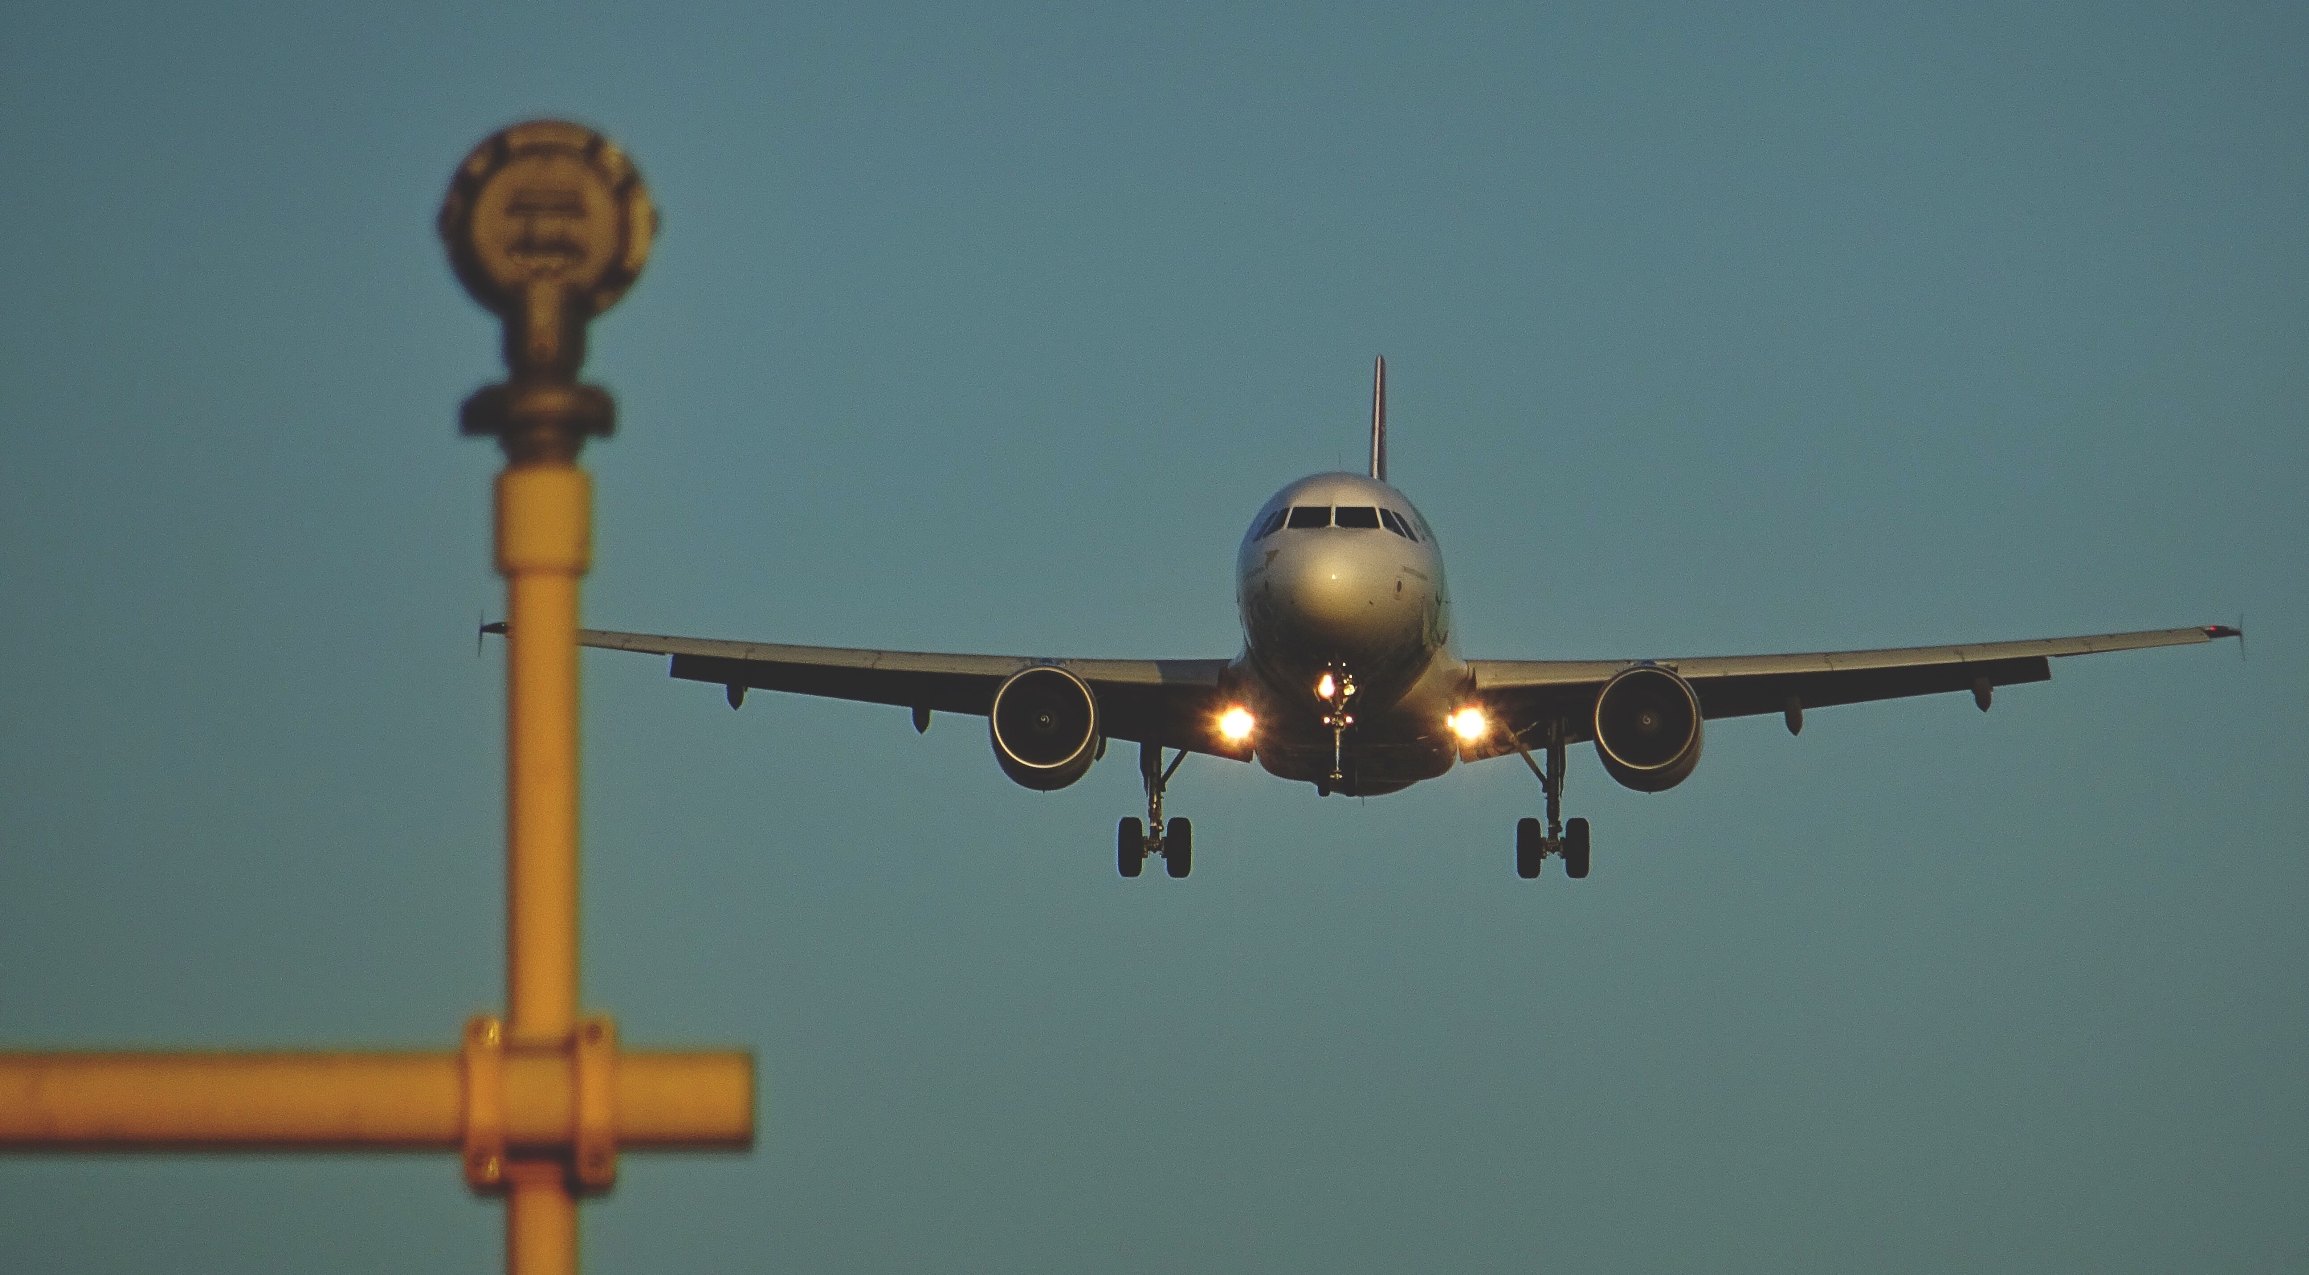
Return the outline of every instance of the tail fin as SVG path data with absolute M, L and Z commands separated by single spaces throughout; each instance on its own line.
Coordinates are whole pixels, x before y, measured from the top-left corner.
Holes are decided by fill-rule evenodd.
M 1375 361 L 1371 434 L 1370 477 L 1386 482 L 1386 401 L 1384 356 L 1378 356 Z

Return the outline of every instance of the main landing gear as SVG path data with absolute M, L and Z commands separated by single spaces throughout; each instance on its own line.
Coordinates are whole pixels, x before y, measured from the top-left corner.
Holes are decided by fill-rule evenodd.
M 1515 842 L 1515 864 L 1518 875 L 1526 880 L 1539 877 L 1544 858 L 1553 853 L 1563 859 L 1567 877 L 1584 880 L 1590 869 L 1590 824 L 1585 818 L 1574 818 L 1565 823 L 1561 818 L 1561 801 L 1566 765 L 1566 747 L 1562 722 L 1549 722 L 1546 735 L 1547 765 L 1543 771 L 1519 736 L 1512 737 L 1517 751 L 1543 785 L 1546 803 L 1546 823 L 1528 816 L 1518 821 Z
M 1140 877 L 1147 855 L 1161 855 L 1169 877 L 1186 878 L 1192 867 L 1192 825 L 1186 817 L 1171 818 L 1166 825 L 1163 818 L 1163 795 L 1168 782 L 1188 754 L 1182 748 L 1166 769 L 1161 763 L 1161 745 L 1153 740 L 1141 743 L 1140 770 L 1147 797 L 1147 814 L 1143 823 L 1138 817 L 1125 817 L 1118 822 L 1117 840 L 1118 870 L 1124 878 Z

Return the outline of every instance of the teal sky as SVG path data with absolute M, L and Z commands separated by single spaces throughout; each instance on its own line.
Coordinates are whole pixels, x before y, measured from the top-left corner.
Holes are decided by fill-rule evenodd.
M 1232 550 L 1252 511 L 1282 482 L 1360 458 L 1372 354 L 1390 358 L 1394 476 L 1439 531 L 1470 656 L 1670 656 L 1979 640 L 2248 620 L 2249 661 L 2228 645 L 2070 661 L 1981 716 L 1963 696 L 1719 724 L 1687 785 L 1643 798 L 1575 753 L 1568 804 L 1597 825 L 1593 879 L 1515 879 L 1510 830 L 1539 792 L 1512 760 L 1362 803 L 1196 759 L 1171 790 L 1199 834 L 1192 880 L 1116 878 L 1112 826 L 1140 800 L 1127 758 L 1052 796 L 1007 784 L 976 721 L 761 695 L 739 713 L 645 657 L 586 657 L 586 995 L 635 1044 L 751 1047 L 765 1082 L 760 1145 L 750 1157 L 626 1158 L 621 1187 L 584 1217 L 591 1270 L 2280 1270 L 2308 1265 L 2309 594 L 2301 567 L 2309 462 L 2309 12 L 2277 5 L 866 6 L 18 5 L 0 39 L 0 1047 L 452 1045 L 466 1015 L 502 1004 L 500 652 L 474 655 L 475 614 L 500 610 L 486 532 L 494 448 L 455 436 L 456 402 L 498 372 L 494 327 L 452 281 L 430 227 L 451 167 L 493 128 L 554 113 L 609 131 L 641 165 L 665 218 L 646 276 L 594 332 L 590 376 L 619 394 L 622 432 L 591 448 L 599 540 L 584 612 L 598 626 L 811 643 L 1088 656 L 1233 655 Z M 0 1267 L 26 1271 L 498 1269 L 500 1219 L 441 1158 L 0 1159 Z

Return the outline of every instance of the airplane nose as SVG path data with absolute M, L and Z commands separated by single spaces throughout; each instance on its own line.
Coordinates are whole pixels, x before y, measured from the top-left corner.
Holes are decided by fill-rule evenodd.
M 1379 600 L 1374 580 L 1366 579 L 1367 571 L 1351 555 L 1333 552 L 1308 554 L 1294 580 L 1293 595 L 1302 618 L 1312 625 L 1327 629 L 1349 628 L 1366 619 Z
M 1296 643 L 1313 646 L 1341 659 L 1367 658 L 1400 643 L 1406 623 L 1416 628 L 1417 614 L 1399 583 L 1400 575 L 1384 544 L 1361 542 L 1361 536 L 1351 533 L 1315 536 L 1281 556 L 1270 566 L 1270 577 Z

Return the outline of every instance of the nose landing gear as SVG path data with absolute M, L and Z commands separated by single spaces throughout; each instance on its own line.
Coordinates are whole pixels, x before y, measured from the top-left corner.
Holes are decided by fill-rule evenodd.
M 1552 853 L 1563 858 L 1567 877 L 1584 880 L 1590 870 L 1590 824 L 1585 818 L 1561 819 L 1561 803 L 1566 764 L 1566 748 L 1563 723 L 1556 721 L 1548 723 L 1545 744 L 1548 760 L 1543 770 L 1519 735 L 1510 736 L 1519 754 L 1541 782 L 1546 802 L 1546 822 L 1528 817 L 1518 820 L 1515 843 L 1515 863 L 1517 874 L 1525 880 L 1538 878 L 1545 858 Z
M 1345 669 L 1325 669 L 1318 680 L 1315 689 L 1317 697 L 1324 705 L 1325 711 L 1320 721 L 1332 730 L 1334 747 L 1333 763 L 1327 783 L 1318 786 L 1322 796 L 1340 788 L 1343 782 L 1343 743 L 1345 730 L 1354 724 L 1354 718 L 1347 709 L 1357 690 L 1353 677 Z
M 1149 740 L 1141 743 L 1140 770 L 1147 797 L 1147 814 L 1143 823 L 1138 817 L 1125 817 L 1118 822 L 1117 841 L 1118 869 L 1121 877 L 1138 878 L 1149 854 L 1163 857 L 1167 874 L 1175 879 L 1188 877 L 1192 866 L 1192 826 L 1185 817 L 1171 818 L 1166 825 L 1163 816 L 1163 795 L 1168 783 L 1188 753 L 1182 748 L 1166 769 L 1161 763 L 1161 744 Z

